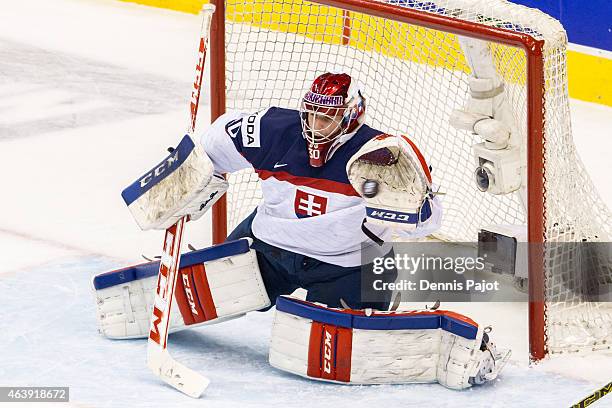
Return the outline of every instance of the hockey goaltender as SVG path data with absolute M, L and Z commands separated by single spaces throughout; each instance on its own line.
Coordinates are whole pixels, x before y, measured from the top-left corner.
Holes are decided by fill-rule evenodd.
M 496 379 L 510 353 L 497 351 L 483 326 L 460 314 L 441 310 L 390 310 L 391 291 L 382 302 L 370 303 L 361 301 L 361 277 L 363 248 L 369 248 L 384 254 L 389 252 L 392 232 L 410 239 L 429 235 L 439 227 L 442 216 L 441 201 L 432 190 L 432 171 L 416 145 L 406 136 L 388 134 L 366 125 L 367 98 L 355 79 L 344 73 L 325 73 L 317 77 L 300 102 L 298 110 L 273 107 L 254 113 L 226 112 L 200 135 L 198 144 L 187 135 L 165 160 L 123 192 L 123 196 L 141 229 L 166 229 L 186 215 L 192 222 L 200 218 L 229 187 L 222 174 L 252 168 L 259 176 L 264 201 L 234 229 L 225 243 L 182 255 L 174 297 L 179 313 L 171 314 L 170 332 L 199 325 L 214 324 L 276 306 L 269 357 L 271 366 L 316 380 L 361 384 L 437 382 L 451 389 L 462 389 Z M 148 337 L 159 264 L 154 262 L 97 275 L 94 280 L 100 334 L 113 339 Z M 381 280 L 393 283 L 398 272 L 391 270 Z M 291 296 L 300 287 L 306 296 Z

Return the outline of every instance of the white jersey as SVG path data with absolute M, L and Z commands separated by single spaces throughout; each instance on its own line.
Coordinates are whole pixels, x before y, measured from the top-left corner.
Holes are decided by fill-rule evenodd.
M 253 235 L 268 244 L 329 263 L 342 266 L 357 266 L 362 264 L 362 248 L 376 248 L 378 253 L 386 253 L 391 248 L 388 244 L 380 247 L 363 232 L 362 223 L 365 217 L 365 202 L 350 184 L 346 172 L 346 163 L 365 143 L 382 132 L 363 125 L 337 150 L 324 166 L 317 168 L 310 166 L 307 146 L 302 134 L 299 111 L 273 107 L 254 114 L 229 112 L 221 116 L 205 131 L 201 138 L 202 145 L 210 157 L 218 173 L 229 173 L 247 168 L 253 168 L 260 178 L 263 200 L 259 205 L 252 226 Z M 432 201 L 432 216 L 408 233 L 402 233 L 403 237 L 416 238 L 428 235 L 439 228 L 442 212 L 438 197 Z M 390 241 L 392 232 L 390 228 L 366 223 L 367 228 L 384 241 Z

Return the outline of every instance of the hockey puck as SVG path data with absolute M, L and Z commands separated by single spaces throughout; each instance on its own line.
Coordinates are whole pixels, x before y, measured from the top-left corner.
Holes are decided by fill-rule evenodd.
M 374 180 L 366 180 L 363 184 L 362 188 L 363 194 L 366 198 L 372 198 L 376 196 L 378 192 L 378 182 Z

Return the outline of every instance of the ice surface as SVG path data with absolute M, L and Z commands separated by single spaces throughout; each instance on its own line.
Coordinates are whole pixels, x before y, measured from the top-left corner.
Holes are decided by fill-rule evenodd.
M 96 333 L 93 299 L 89 287 L 90 276 L 159 252 L 162 232 L 139 232 L 120 198 L 119 192 L 166 153 L 165 148 L 177 143 L 185 131 L 200 20 L 196 16 L 117 2 L 113 0 L 24 0 L 4 6 L 0 15 L 0 161 L 2 196 L 0 207 L 0 362 L 0 385 L 69 385 L 74 404 L 99 407 L 158 406 L 258 407 L 263 406 L 436 406 L 568 406 L 611 378 L 612 357 L 558 359 L 527 369 L 526 309 L 524 305 L 463 305 L 459 308 L 485 324 L 494 323 L 497 342 L 514 348 L 513 360 L 498 382 L 459 393 L 434 385 L 374 386 L 340 386 L 309 381 L 275 370 L 266 363 L 272 313 L 253 313 L 243 319 L 171 335 L 171 350 L 178 359 L 211 378 L 212 383 L 204 399 L 196 401 L 178 393 L 154 377 L 145 366 L 145 341 L 108 341 Z M 612 183 L 608 182 L 610 169 L 612 108 L 572 101 L 572 116 L 577 146 L 606 203 L 612 203 Z M 210 242 L 210 220 L 203 220 L 188 226 L 186 240 L 201 248 Z M 208 123 L 207 110 L 202 109 L 201 123 Z
M 26 272 L 5 274 L 0 281 L 2 308 L 0 312 L 0 331 L 3 335 L 0 385 L 59 385 L 71 387 L 71 401 L 97 407 L 160 407 L 164 406 L 251 407 L 280 407 L 303 406 L 340 407 L 344 406 L 369 407 L 378 405 L 416 407 L 426 406 L 515 407 L 529 406 L 536 395 L 539 407 L 567 405 L 579 396 L 587 395 L 594 385 L 586 382 L 514 366 L 508 367 L 501 379 L 492 384 L 460 392 L 448 390 L 438 385 L 356 386 L 335 385 L 306 380 L 272 368 L 266 363 L 272 312 L 250 314 L 246 317 L 221 324 L 177 333 L 170 336 L 170 349 L 175 358 L 210 377 L 212 382 L 202 400 L 194 400 L 177 392 L 157 379 L 145 366 L 146 340 L 109 341 L 96 334 L 94 307 L 89 289 L 89 277 L 99 271 L 113 267 L 114 263 L 103 257 L 67 257 L 46 265 L 31 268 Z

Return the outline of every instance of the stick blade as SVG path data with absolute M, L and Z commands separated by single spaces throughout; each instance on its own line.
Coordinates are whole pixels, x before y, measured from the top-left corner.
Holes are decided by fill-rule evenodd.
M 153 372 L 165 382 L 176 389 L 193 398 L 199 398 L 207 388 L 210 382 L 209 379 L 183 365 L 172 358 L 166 349 L 161 350 L 157 344 L 152 345 L 150 344 L 147 351 L 147 365 Z

